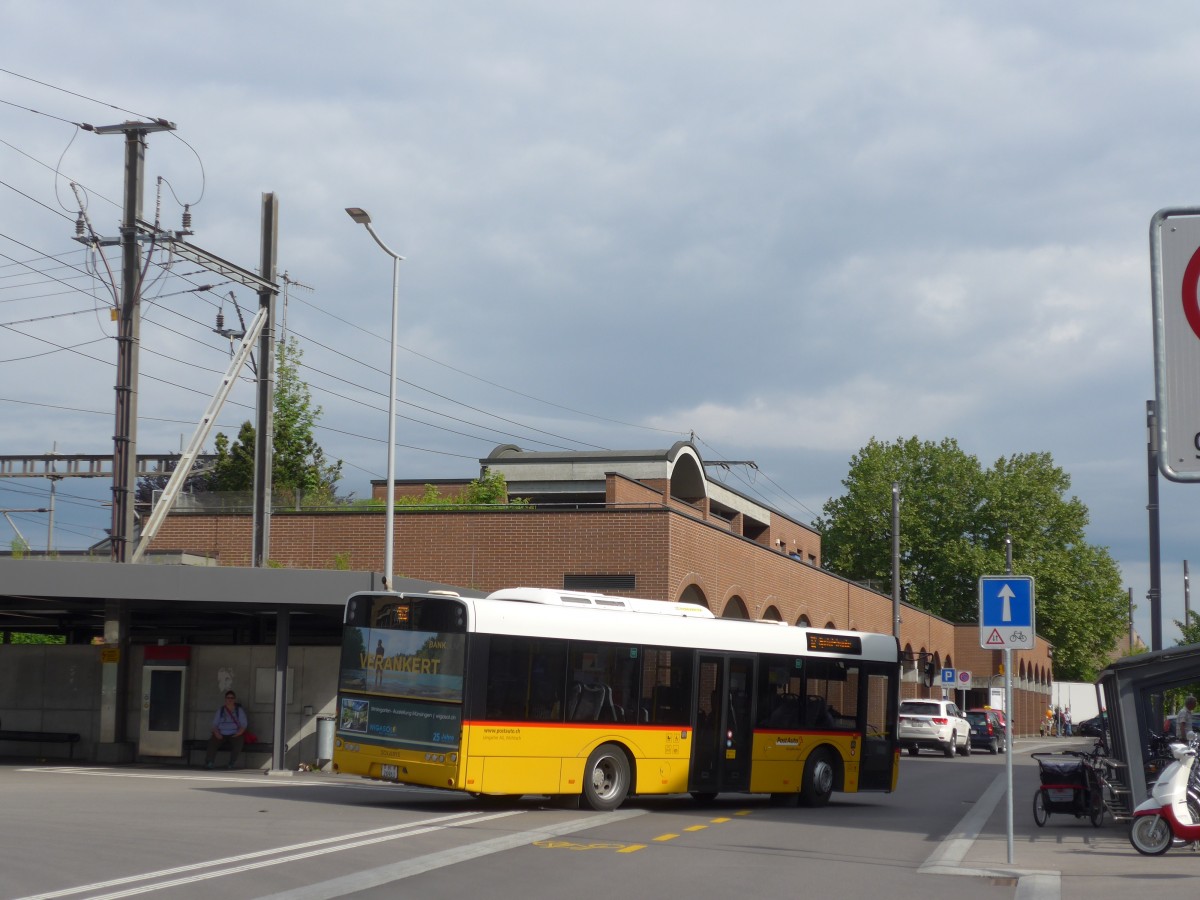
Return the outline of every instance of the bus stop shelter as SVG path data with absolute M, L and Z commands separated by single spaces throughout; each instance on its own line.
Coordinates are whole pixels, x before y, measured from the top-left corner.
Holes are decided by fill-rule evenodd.
M 0 633 L 29 632 L 61 636 L 69 644 L 95 644 L 102 661 L 96 699 L 100 723 L 95 757 L 101 762 L 128 762 L 135 753 L 126 728 L 129 703 L 138 701 L 128 691 L 129 648 L 134 644 L 274 644 L 275 651 L 274 711 L 271 731 L 272 769 L 281 769 L 285 740 L 284 699 L 287 693 L 288 648 L 295 643 L 340 646 L 341 625 L 346 598 L 356 592 L 382 589 L 382 576 L 373 572 L 247 568 L 176 564 L 125 564 L 100 561 L 0 558 Z M 408 591 L 463 590 L 449 585 L 397 577 L 395 588 Z
M 1121 658 L 1113 663 L 1098 676 L 1097 684 L 1102 709 L 1107 709 L 1109 750 L 1130 793 L 1131 809 L 1146 797 L 1148 786 L 1145 771 L 1150 736 L 1162 733 L 1164 718 L 1170 712 L 1165 692 L 1200 684 L 1200 644 L 1193 644 Z

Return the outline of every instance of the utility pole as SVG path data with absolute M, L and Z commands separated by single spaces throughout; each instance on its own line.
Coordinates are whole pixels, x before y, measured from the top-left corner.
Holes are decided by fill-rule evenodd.
M 1184 586 L 1184 624 L 1186 628 L 1190 623 L 1190 579 L 1189 575 L 1188 560 L 1183 560 Z
M 289 294 L 290 287 L 297 287 L 302 288 L 311 292 L 315 289 L 308 285 L 290 277 L 287 270 L 279 278 L 284 283 L 283 292 L 283 309 L 280 317 L 280 332 L 279 343 L 282 345 L 286 343 L 287 335 L 287 317 Z
M 252 564 L 256 567 L 266 567 L 269 551 L 270 523 L 272 486 L 274 380 L 275 366 L 274 324 L 276 291 L 274 285 L 277 260 L 277 239 L 278 207 L 274 193 L 267 193 L 262 196 L 261 245 L 261 277 L 266 284 L 259 288 L 260 310 L 266 313 L 266 322 L 259 338 L 259 352 L 255 460 Z
M 112 504 L 111 557 L 114 562 L 127 562 L 134 533 L 134 494 L 136 483 L 137 386 L 139 366 L 140 324 L 141 253 L 138 240 L 138 223 L 141 217 L 143 193 L 145 141 L 147 133 L 174 130 L 175 124 L 160 119 L 155 122 L 128 122 L 118 125 L 96 127 L 95 132 L 102 135 L 123 133 L 126 139 L 123 216 L 121 228 L 122 266 L 121 300 L 118 315 L 118 351 L 115 411 Z
M 48 527 L 47 532 L 47 557 L 53 552 L 54 540 L 54 521 L 56 501 L 56 487 L 60 477 L 55 474 L 47 476 L 50 482 Z M 57 456 L 57 442 L 54 441 L 51 456 Z M 52 473 L 55 469 L 54 462 L 51 462 L 49 468 Z
M 1134 648 L 1134 616 L 1133 587 L 1127 588 L 1128 596 L 1128 640 L 1129 646 L 1128 648 L 1131 654 Z
M 892 594 L 893 616 L 893 634 L 899 644 L 900 638 L 901 617 L 900 600 L 901 596 L 900 583 L 900 487 L 898 482 L 892 482 Z
M 1150 604 L 1151 624 L 1151 651 L 1162 650 L 1161 569 L 1159 524 L 1158 457 L 1158 433 L 1156 401 L 1146 401 L 1147 428 L 1148 434 L 1147 450 L 1149 537 L 1149 563 L 1150 587 L 1147 596 Z

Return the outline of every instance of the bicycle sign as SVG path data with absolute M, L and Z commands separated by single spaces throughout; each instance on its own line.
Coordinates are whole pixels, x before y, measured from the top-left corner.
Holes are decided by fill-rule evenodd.
M 980 645 L 986 649 L 1033 649 L 1035 637 L 1035 620 L 1033 579 L 1025 576 L 982 576 L 979 583 L 980 597 Z

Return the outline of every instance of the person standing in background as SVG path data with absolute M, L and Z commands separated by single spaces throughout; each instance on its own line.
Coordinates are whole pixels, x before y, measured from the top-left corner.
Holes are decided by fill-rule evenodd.
M 1176 735 L 1182 741 L 1188 741 L 1191 732 L 1196 719 L 1195 709 L 1197 705 L 1197 698 L 1193 695 L 1189 695 L 1186 699 L 1184 707 L 1178 714 L 1176 721 Z

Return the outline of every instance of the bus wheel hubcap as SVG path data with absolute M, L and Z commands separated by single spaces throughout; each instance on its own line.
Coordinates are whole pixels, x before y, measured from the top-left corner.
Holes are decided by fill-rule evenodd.
M 592 781 L 593 787 L 597 794 L 603 797 L 611 796 L 617 786 L 617 778 L 616 767 L 610 758 L 599 759 L 593 771 Z
M 832 790 L 833 778 L 833 771 L 832 767 L 828 762 L 821 760 L 817 765 L 814 774 L 814 784 L 820 792 L 825 793 Z

